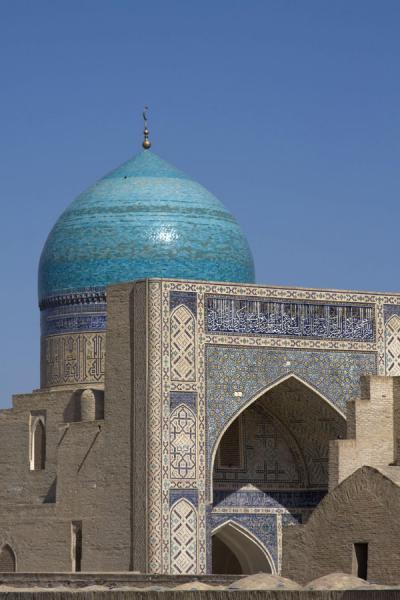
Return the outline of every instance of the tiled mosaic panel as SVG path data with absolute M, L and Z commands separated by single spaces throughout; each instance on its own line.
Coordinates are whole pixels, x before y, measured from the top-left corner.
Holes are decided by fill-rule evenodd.
M 244 446 L 245 461 L 241 468 L 222 469 L 214 467 L 213 482 L 213 510 L 215 514 L 233 513 L 239 517 L 247 513 L 262 515 L 281 514 L 285 523 L 303 522 L 327 493 L 328 481 L 328 457 L 330 440 L 345 436 L 345 419 L 316 393 L 295 378 L 289 378 L 250 405 L 241 415 L 242 423 L 240 445 Z M 259 538 L 262 534 L 254 529 Z M 259 523 L 264 523 L 261 517 Z
M 164 364 L 169 366 L 163 372 L 162 387 L 164 419 L 159 418 L 159 425 L 163 424 L 163 465 L 153 472 L 150 492 L 158 490 L 159 502 L 149 503 L 151 514 L 159 517 L 151 520 L 150 534 L 151 538 L 151 568 L 157 571 L 156 562 L 160 563 L 160 568 L 169 571 L 171 565 L 169 544 L 164 541 L 170 539 L 169 518 L 172 499 L 167 490 L 162 493 L 162 486 L 172 484 L 175 500 L 194 491 L 190 480 L 168 481 L 166 476 L 169 466 L 169 418 L 172 411 L 182 403 L 194 410 L 194 397 L 189 395 L 195 392 L 198 424 L 198 506 L 198 551 L 201 562 L 203 549 L 207 547 L 207 564 L 210 566 L 211 512 L 213 507 L 207 503 L 202 487 L 209 475 L 209 468 L 204 463 L 202 427 L 210 425 L 208 419 L 204 424 L 203 413 L 204 392 L 208 401 L 207 388 L 210 379 L 204 370 L 208 358 L 203 343 L 247 351 L 251 345 L 256 349 L 278 351 L 280 360 L 286 354 L 285 368 L 277 367 L 271 371 L 260 366 L 268 376 L 255 383 L 262 387 L 269 386 L 294 370 L 299 378 L 311 381 L 310 385 L 318 386 L 318 381 L 309 365 L 303 365 L 306 357 L 323 356 L 323 360 L 316 366 L 315 372 L 331 377 L 332 391 L 326 390 L 328 400 L 345 398 L 352 386 L 358 389 L 358 376 L 362 371 L 363 362 L 376 373 L 376 350 L 384 365 L 384 345 L 366 340 L 334 337 L 330 338 L 289 336 L 244 335 L 217 333 L 207 333 L 207 328 L 203 326 L 206 313 L 203 294 L 231 296 L 253 299 L 257 297 L 262 301 L 266 296 L 279 302 L 286 297 L 289 304 L 349 305 L 372 305 L 377 299 L 372 295 L 312 290 L 288 290 L 187 282 L 163 282 L 162 308 L 163 314 L 161 339 Z M 259 491 L 260 495 L 250 493 L 248 498 L 244 489 L 226 489 L 230 485 L 223 482 L 219 485 L 225 489 L 215 489 L 215 514 L 223 519 L 238 518 L 248 514 L 276 519 L 278 545 L 277 569 L 281 563 L 281 522 L 306 520 L 325 493 L 326 489 L 288 489 L 274 489 L 270 486 Z M 195 315 L 193 294 L 197 293 L 196 346 L 196 382 L 184 381 L 171 382 L 169 370 L 170 344 L 170 315 L 173 310 L 183 304 Z M 324 472 L 326 464 L 326 453 L 318 454 L 318 444 L 312 441 L 312 451 L 306 460 L 315 462 L 314 485 L 318 484 L 318 468 Z M 226 403 L 234 403 L 235 414 L 246 401 L 242 389 L 237 387 L 232 396 L 225 397 Z M 376 339 L 383 340 L 383 309 L 376 312 Z M 329 415 L 320 415 L 321 421 L 316 427 L 325 432 L 331 427 Z M 202 535 L 201 510 L 207 513 L 207 535 Z M 215 361 L 216 380 L 225 375 L 223 367 Z M 150 404 L 158 411 L 162 400 L 155 394 Z M 251 386 L 252 373 L 245 373 L 244 381 Z M 292 360 L 296 352 L 303 352 L 301 360 Z M 342 364 L 342 356 L 349 354 L 349 364 Z M 342 373 L 348 371 L 350 384 Z M 160 448 L 158 444 L 156 454 L 160 459 Z M 238 380 L 243 379 L 238 366 Z M 303 426 L 299 422 L 297 434 Z M 253 535 L 260 535 L 257 527 Z M 340 360 L 331 359 L 336 355 Z M 240 497 L 230 497 L 240 493 Z M 251 393 L 249 400 L 256 394 Z
M 170 353 L 171 371 L 171 377 L 173 381 L 181 382 L 196 381 L 196 365 L 195 348 L 196 326 L 195 320 L 193 314 L 187 307 L 180 305 L 171 313 L 170 322 L 171 349 Z
M 294 374 L 313 387 L 344 413 L 346 412 L 346 401 L 359 395 L 359 379 L 361 375 L 376 374 L 376 354 L 364 352 L 309 351 L 300 350 L 214 346 L 206 347 L 206 371 L 208 438 L 208 459 L 210 464 L 212 450 L 220 434 L 235 414 L 255 396 L 282 377 Z
M 183 498 L 173 505 L 170 512 L 170 541 L 171 563 L 171 573 L 180 575 L 185 574 L 194 574 L 197 570 L 197 539 L 198 535 L 197 531 L 198 527 L 197 522 L 197 513 L 193 505 L 185 498 Z
M 175 408 L 181 404 L 188 406 L 196 414 L 197 406 L 197 396 L 195 392 L 179 392 L 175 391 L 170 393 L 170 406 L 171 412 Z
M 261 300 L 238 298 L 208 297 L 206 303 L 206 324 L 208 332 L 244 335 L 253 335 L 282 336 L 310 338 L 354 340 L 372 342 L 375 337 L 374 310 L 373 306 L 295 302 L 274 300 Z
M 198 506 L 198 491 L 189 489 L 185 490 L 186 489 L 170 489 L 170 506 L 171 506 L 180 499 L 184 498 L 187 500 L 197 508 Z
M 157 573 L 163 573 L 162 543 L 163 527 L 168 530 L 165 526 L 165 522 L 170 516 L 162 513 L 162 389 L 161 385 L 162 377 L 161 330 L 161 286 L 159 282 L 149 282 L 149 289 L 149 369 L 149 401 L 148 424 L 148 491 L 148 534 L 149 538 L 148 553 L 148 572 Z
M 276 515 L 272 515 L 244 513 L 240 514 L 234 513 L 230 513 L 218 514 L 212 513 L 210 517 L 211 523 L 211 529 L 214 530 L 221 525 L 229 521 L 233 521 L 246 529 L 260 541 L 269 552 L 274 562 L 276 570 L 278 571 L 278 547 L 277 524 L 277 519 Z
M 104 383 L 105 357 L 105 333 L 83 333 L 60 336 L 53 336 L 42 338 L 41 359 L 41 387 L 86 383 Z
M 383 306 L 384 318 L 385 323 L 394 315 L 396 315 L 400 317 L 400 305 L 386 304 Z
M 196 418 L 191 409 L 182 404 L 175 408 L 171 414 L 170 419 L 170 475 L 172 479 L 196 479 L 197 448 L 196 441 L 197 436 L 196 431 Z
M 47 308 L 41 311 L 41 332 L 42 336 L 55 335 L 60 334 L 99 331 L 105 331 L 107 319 L 107 310 L 106 303 L 91 303 L 89 304 L 78 304 Z
M 187 307 L 192 312 L 194 316 L 197 316 L 197 293 L 188 291 L 170 291 L 170 307 L 171 313 L 178 305 L 183 305 Z
M 214 498 L 213 509 L 228 509 L 231 507 L 246 509 L 254 508 L 283 509 L 290 511 L 301 508 L 315 508 L 327 493 L 327 490 L 269 490 L 265 492 L 261 490 L 237 490 L 233 491 L 217 490 L 214 493 Z
M 386 375 L 391 376 L 400 376 L 400 316 L 393 314 L 386 323 L 385 328 L 385 361 Z

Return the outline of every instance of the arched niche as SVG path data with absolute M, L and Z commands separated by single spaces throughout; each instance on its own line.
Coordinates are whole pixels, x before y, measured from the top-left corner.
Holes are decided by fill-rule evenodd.
M 31 445 L 30 468 L 31 470 L 36 471 L 44 470 L 46 461 L 46 429 L 44 416 L 37 416 L 32 420 L 31 427 Z
M 14 552 L 10 545 L 6 544 L 0 549 L 0 572 L 5 573 L 10 573 L 16 571 L 16 557 Z
M 254 574 L 259 572 L 272 573 L 276 572 L 273 560 L 267 550 L 260 541 L 245 528 L 234 521 L 230 520 L 214 530 L 212 536 L 212 572 L 216 574 Z
M 212 463 L 211 499 L 214 487 L 222 486 L 221 479 L 226 478 L 226 490 L 231 485 L 237 488 L 249 486 L 267 491 L 271 489 L 280 490 L 286 489 L 317 490 L 321 492 L 328 489 L 328 453 L 330 440 L 345 436 L 346 426 L 344 415 L 328 400 L 306 382 L 294 375 L 288 375 L 258 393 L 234 416 L 221 433 L 213 450 Z M 225 471 L 219 463 L 219 450 L 232 435 L 233 429 L 240 445 L 235 457 L 242 456 L 241 463 Z M 240 428 L 236 425 L 241 420 Z M 264 467 L 264 481 L 262 473 Z
M 64 409 L 63 416 L 64 423 L 78 422 L 83 421 L 104 420 L 104 412 L 105 396 L 104 389 L 94 387 L 86 388 L 79 388 L 74 391 Z

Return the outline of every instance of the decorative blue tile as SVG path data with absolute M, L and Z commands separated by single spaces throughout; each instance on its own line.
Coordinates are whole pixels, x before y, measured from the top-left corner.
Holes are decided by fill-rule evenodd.
M 206 303 L 206 326 L 209 333 L 222 333 L 242 335 L 257 335 L 280 336 L 325 339 L 336 339 L 366 341 L 375 341 L 374 307 L 370 305 L 327 304 L 306 302 L 294 302 L 279 300 L 265 300 L 218 296 L 220 297 L 208 297 Z
M 172 311 L 176 306 L 183 305 L 187 306 L 196 317 L 197 315 L 197 292 L 175 291 L 170 291 L 170 310 Z
M 212 450 L 221 432 L 238 411 L 265 388 L 287 375 L 294 374 L 314 388 L 345 414 L 347 400 L 358 396 L 360 392 L 360 375 L 377 374 L 376 353 L 372 352 L 329 351 L 234 347 L 211 345 L 206 348 L 207 414 L 208 437 L 207 441 L 209 465 L 211 460 Z
M 39 270 L 39 301 L 63 291 L 72 291 L 89 286 L 105 286 L 122 282 L 155 277 L 254 283 L 254 264 L 247 241 L 234 218 L 213 194 L 150 151 L 144 151 L 107 175 L 75 199 L 57 221 L 46 242 L 41 256 Z
M 170 392 L 170 407 L 172 411 L 177 405 L 184 404 L 192 409 L 195 414 L 196 412 L 196 400 L 197 394 L 194 392 Z
M 70 333 L 97 331 L 105 331 L 107 322 L 107 308 L 105 303 L 93 303 L 89 304 L 77 304 L 47 308 L 41 311 L 41 332 L 43 336 Z
M 315 508 L 327 493 L 325 490 L 268 490 L 268 492 L 260 491 L 248 491 L 244 490 L 234 491 L 223 491 L 219 490 L 214 492 L 214 497 L 213 508 L 228 508 L 226 507 L 244 508 L 256 507 L 261 508 L 283 508 L 287 509 L 300 508 Z
M 198 491 L 196 490 L 174 489 L 170 489 L 170 506 L 180 499 L 184 498 L 191 502 L 196 508 L 198 505 Z
M 210 518 L 212 530 L 229 521 L 233 521 L 246 529 L 262 542 L 269 552 L 274 560 L 275 566 L 277 566 L 277 530 L 276 515 L 254 514 L 244 514 L 230 513 L 218 514 L 212 513 Z
M 396 315 L 400 316 L 400 305 L 397 305 L 385 304 L 383 308 L 384 312 L 384 319 L 385 323 L 389 320 L 391 316 Z

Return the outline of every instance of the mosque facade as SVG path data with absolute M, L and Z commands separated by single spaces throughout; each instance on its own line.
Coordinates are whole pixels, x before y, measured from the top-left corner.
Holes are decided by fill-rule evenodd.
M 306 523 L 328 492 L 333 467 L 328 448 L 346 437 L 347 402 L 360 396 L 363 376 L 400 376 L 400 294 L 393 294 L 255 285 L 254 265 L 249 245 L 234 218 L 210 192 L 154 154 L 147 146 L 138 156 L 122 165 L 79 196 L 58 219 L 43 249 L 39 270 L 39 302 L 41 314 L 41 387 L 33 393 L 13 396 L 13 408 L 0 411 L 0 571 L 134 571 L 176 574 L 282 572 L 285 559 L 283 538 L 285 529 Z

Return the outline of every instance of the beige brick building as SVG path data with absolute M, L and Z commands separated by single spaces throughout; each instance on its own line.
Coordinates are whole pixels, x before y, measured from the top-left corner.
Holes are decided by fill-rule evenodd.
M 299 579 L 339 568 L 354 570 L 350 557 L 367 549 L 373 578 L 380 568 L 376 517 L 386 535 L 391 523 L 384 518 L 397 498 L 397 377 L 400 373 L 400 295 L 254 285 L 254 269 L 249 246 L 234 219 L 208 191 L 146 149 L 78 197 L 59 219 L 46 242 L 39 268 L 39 301 L 41 312 L 41 388 L 29 394 L 14 396 L 12 409 L 0 411 L 0 570 L 37 571 L 138 571 L 154 573 L 219 573 L 286 572 Z M 343 552 L 335 554 L 315 540 L 326 535 L 337 543 L 344 527 Z M 373 506 L 372 520 L 355 508 Z M 395 544 L 395 527 L 385 543 Z M 302 559 L 313 556 L 307 572 Z M 388 578 L 394 562 L 384 571 Z
M 400 500 L 400 470 L 398 452 L 398 418 L 400 403 L 400 377 L 371 376 L 362 378 L 361 398 L 348 403 L 348 439 L 331 441 L 329 486 L 331 490 L 315 510 L 306 524 L 287 528 L 284 532 L 284 573 L 300 582 L 306 582 L 334 571 L 352 573 L 379 583 L 394 584 L 399 583 L 400 539 L 400 526 L 396 516 Z

